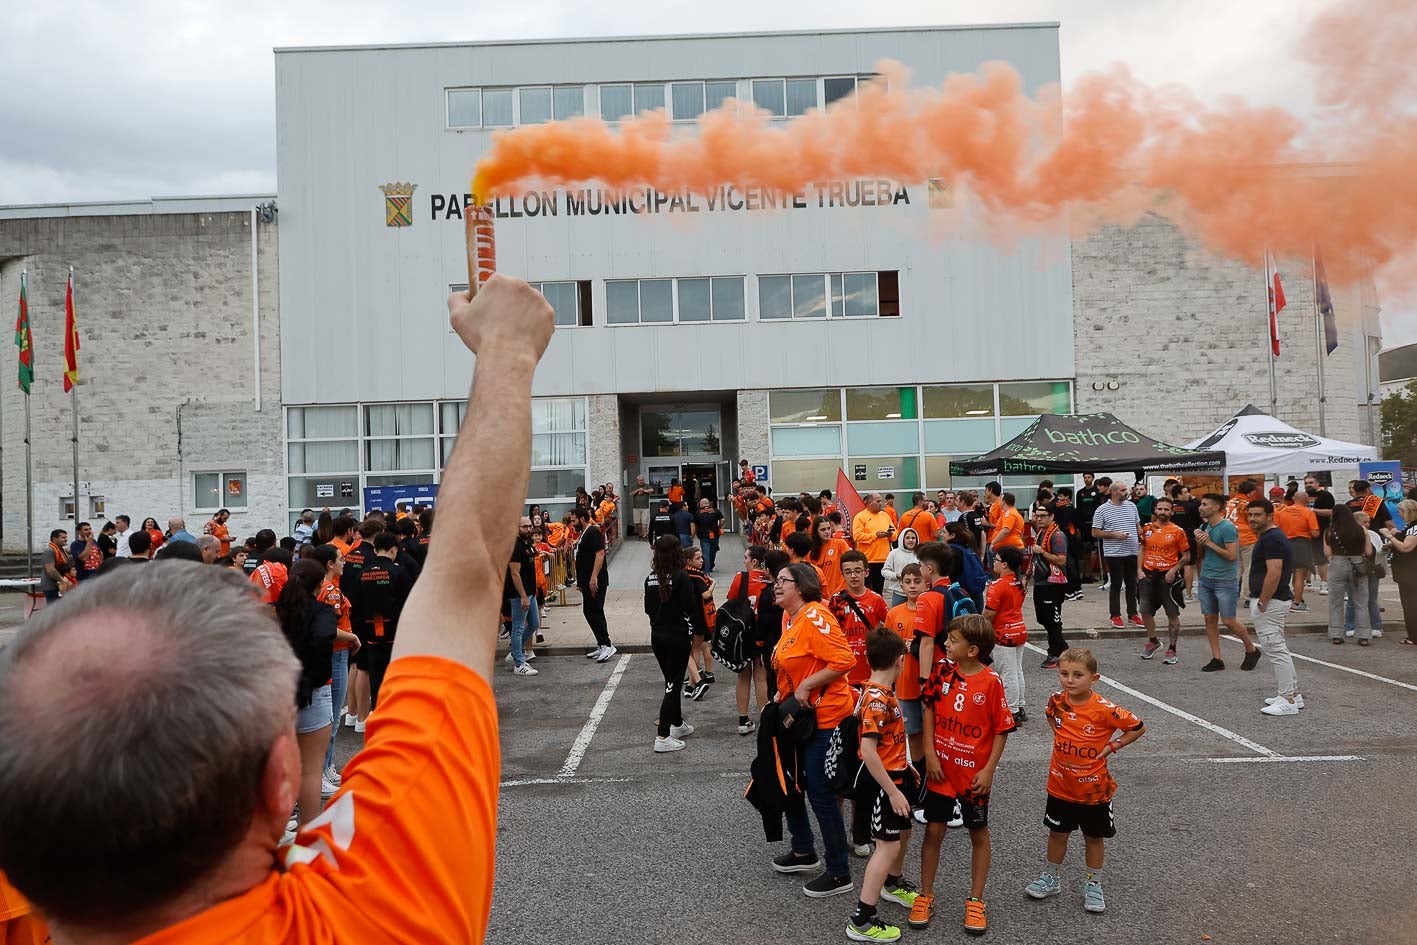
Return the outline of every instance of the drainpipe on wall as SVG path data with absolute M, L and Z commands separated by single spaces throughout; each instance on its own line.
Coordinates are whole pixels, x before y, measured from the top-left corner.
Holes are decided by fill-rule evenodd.
M 183 443 L 182 416 L 184 408 L 192 403 L 192 399 L 188 398 L 176 407 L 176 447 L 177 469 L 177 482 L 179 494 L 178 508 L 179 514 L 186 515 L 183 485 Z
M 251 309 L 253 348 L 254 406 L 256 412 L 260 412 L 262 407 L 261 388 L 261 362 L 258 282 L 258 220 L 261 211 L 259 207 L 253 207 L 250 213 L 251 244 L 250 253 L 251 295 Z

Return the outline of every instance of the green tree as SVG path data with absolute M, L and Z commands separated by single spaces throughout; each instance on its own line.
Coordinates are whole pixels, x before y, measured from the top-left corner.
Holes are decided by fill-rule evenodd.
M 1384 458 L 1399 460 L 1404 467 L 1417 467 L 1417 380 L 1412 380 L 1404 389 L 1385 398 L 1381 403 L 1382 443 Z

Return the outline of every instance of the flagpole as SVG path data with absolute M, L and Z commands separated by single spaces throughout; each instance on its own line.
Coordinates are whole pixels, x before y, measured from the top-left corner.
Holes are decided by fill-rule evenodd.
M 31 404 L 29 390 L 24 390 L 25 421 L 24 440 L 26 465 L 26 548 L 27 578 L 31 579 L 35 577 L 34 569 L 32 467 L 31 426 Z M 22 269 L 21 280 L 21 298 L 27 297 L 27 269 Z M 30 334 L 26 310 L 25 334 Z M 30 350 L 31 366 L 33 363 L 33 352 Z M 22 368 L 23 364 L 17 364 L 17 372 Z
M 1266 349 L 1268 353 L 1268 364 L 1271 416 L 1277 416 L 1277 391 L 1276 368 L 1274 350 L 1274 340 L 1277 334 L 1277 319 L 1274 312 L 1273 284 L 1270 267 L 1270 255 L 1266 244 L 1264 254 L 1266 314 Z
M 72 424 L 73 480 L 73 505 L 75 534 L 77 535 L 78 524 L 81 520 L 80 509 L 79 475 L 79 418 L 77 398 L 77 380 L 71 386 Z M 73 277 L 73 266 L 69 266 L 69 273 L 71 290 Z M 77 362 L 77 350 L 74 356 Z
M 1315 332 L 1318 405 L 1318 429 L 1320 436 L 1326 436 L 1326 405 L 1324 361 L 1324 329 L 1319 308 L 1316 243 L 1311 242 L 1311 265 L 1313 281 L 1313 297 Z

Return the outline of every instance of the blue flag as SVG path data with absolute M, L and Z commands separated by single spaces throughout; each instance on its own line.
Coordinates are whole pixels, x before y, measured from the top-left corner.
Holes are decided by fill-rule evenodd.
M 1339 345 L 1338 332 L 1332 298 L 1321 255 L 1316 250 L 1314 259 L 1316 291 L 1316 310 L 1322 316 L 1325 336 L 1326 353 L 1331 355 Z

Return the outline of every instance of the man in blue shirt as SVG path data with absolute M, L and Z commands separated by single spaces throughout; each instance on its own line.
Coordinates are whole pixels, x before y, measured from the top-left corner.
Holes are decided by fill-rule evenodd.
M 185 541 L 196 545 L 196 536 L 186 530 L 184 519 L 180 516 L 173 516 L 169 518 L 169 542 Z
M 1195 544 L 1201 560 L 1196 592 L 1205 621 L 1212 658 L 1202 669 L 1204 673 L 1224 670 L 1219 641 L 1219 623 L 1223 621 L 1228 631 L 1245 643 L 1246 652 L 1241 670 L 1252 670 L 1258 663 L 1260 652 L 1242 623 L 1236 617 L 1239 577 L 1239 535 L 1237 527 L 1225 518 L 1226 497 L 1215 493 L 1207 493 L 1201 498 L 1199 511 L 1203 524 L 1194 531 Z

